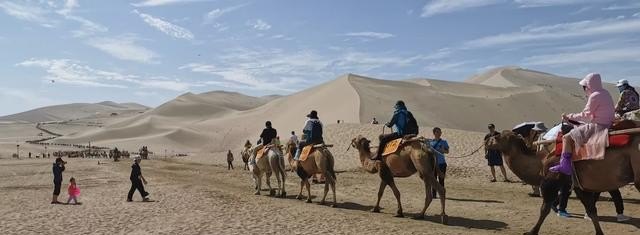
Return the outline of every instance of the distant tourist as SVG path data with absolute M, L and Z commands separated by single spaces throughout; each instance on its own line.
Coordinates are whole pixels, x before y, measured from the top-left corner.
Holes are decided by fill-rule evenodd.
M 231 151 L 232 150 L 229 150 L 227 156 L 228 170 L 230 170 L 234 169 L 233 164 L 232 164 L 234 160 L 234 157 Z
M 51 204 L 60 204 L 62 203 L 58 201 L 58 197 L 60 194 L 61 186 L 63 178 L 62 173 L 65 169 L 65 166 L 66 162 L 64 161 L 59 157 L 57 158 L 56 158 L 52 168 L 54 179 L 53 178 L 54 186 L 54 190 L 52 199 Z
M 640 98 L 638 93 L 635 88 L 631 86 L 627 80 L 623 79 L 623 80 L 618 81 L 617 86 L 619 91 L 621 95 L 615 107 L 615 113 L 621 116 L 628 112 L 634 111 L 640 109 Z
M 149 193 L 145 191 L 144 186 L 147 182 L 145 178 L 143 177 L 141 173 L 141 169 L 139 164 L 141 160 L 138 156 L 137 158 L 134 159 L 134 162 L 132 166 L 132 170 L 130 175 L 131 187 L 128 194 L 127 198 L 127 202 L 131 202 L 134 193 L 137 189 L 139 191 L 143 199 L 143 201 L 151 201 L 148 197 Z
M 506 170 L 503 165 L 503 161 L 502 156 L 500 151 L 498 150 L 487 149 L 485 145 L 485 157 L 488 161 L 488 166 L 490 166 L 492 177 L 491 183 L 497 181 L 495 173 L 495 166 L 499 166 L 501 170 L 502 174 L 504 178 L 504 182 L 511 182 L 507 177 Z M 495 129 L 495 124 L 488 124 L 489 133 L 484 138 L 485 143 L 490 138 L 500 134 Z
M 296 144 L 296 146 L 299 142 L 298 136 L 295 133 L 295 131 L 292 131 L 291 134 L 289 141 Z
M 437 171 L 434 174 L 440 185 L 444 187 L 447 167 L 446 159 L 444 154 L 449 154 L 449 146 L 447 141 L 441 138 L 442 134 L 442 130 L 438 127 L 435 127 L 433 130 L 434 139 L 430 143 L 431 147 L 436 151 L 436 159 L 437 165 L 442 175 L 439 175 Z M 434 198 L 437 197 L 435 188 L 432 193 L 433 193 Z
M 373 117 L 371 124 L 376 125 L 380 124 L 379 123 L 377 119 L 375 118 L 377 117 Z
M 77 197 L 80 195 L 80 191 L 79 187 L 77 187 L 76 183 L 75 178 L 72 177 L 70 180 L 70 184 L 68 188 L 68 191 L 69 197 L 67 201 L 67 204 L 70 204 L 72 200 L 74 202 L 72 203 L 78 205 L 82 203 L 80 203 L 77 201 Z

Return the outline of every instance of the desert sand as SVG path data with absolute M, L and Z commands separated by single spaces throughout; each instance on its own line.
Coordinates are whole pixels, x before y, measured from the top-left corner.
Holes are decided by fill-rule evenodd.
M 69 106 L 50 107 L 0 118 L 0 193 L 5 202 L 0 207 L 0 230 L 7 234 L 49 234 L 56 233 L 85 234 L 258 234 L 510 234 L 519 234 L 529 229 L 537 218 L 541 199 L 527 197 L 530 187 L 517 183 L 490 183 L 489 171 L 482 153 L 460 158 L 480 147 L 487 123 L 495 123 L 499 129 L 508 129 L 523 121 L 544 121 L 549 126 L 558 120 L 561 113 L 580 111 L 585 101 L 576 80 L 514 67 L 504 67 L 475 76 L 464 82 L 453 82 L 430 79 L 414 79 L 402 81 L 381 80 L 349 74 L 332 81 L 288 96 L 259 97 L 219 91 L 200 94 L 187 93 L 152 109 L 133 104 L 98 103 L 100 110 L 81 111 Z M 379 214 L 368 212 L 374 206 L 379 178 L 360 170 L 355 149 L 347 150 L 351 139 L 360 134 L 372 140 L 383 131 L 382 126 L 366 124 L 374 116 L 383 123 L 389 119 L 393 104 L 398 99 L 405 100 L 421 126 L 421 134 L 428 137 L 434 126 L 442 127 L 451 147 L 448 157 L 447 194 L 447 212 L 450 217 L 449 225 L 439 224 L 440 204 L 436 201 L 429 207 L 427 220 L 392 218 L 397 207 L 390 189 L 386 191 L 382 203 L 383 211 Z M 294 200 L 299 190 L 299 178 L 288 172 L 286 199 L 254 195 L 250 174 L 242 169 L 239 152 L 245 140 L 255 141 L 266 120 L 271 120 L 283 140 L 288 139 L 290 130 L 299 131 L 310 109 L 316 109 L 325 124 L 325 142 L 336 145 L 331 150 L 336 158 L 338 209 Z M 69 177 L 75 177 L 82 192 L 79 206 L 49 205 L 52 186 L 51 159 L 28 159 L 26 155 L 63 150 L 79 151 L 83 149 L 58 144 L 88 144 L 134 151 L 146 144 L 154 154 L 141 163 L 143 175 L 150 181 L 146 187 L 155 203 L 124 202 L 129 186 L 130 160 L 115 162 L 105 159 L 67 159 L 61 200 L 65 200 Z M 613 203 L 605 200 L 598 203 L 603 229 L 609 234 L 637 234 L 640 230 L 640 194 L 631 185 L 622 189 L 627 215 L 635 218 L 629 223 L 616 223 Z M 541 234 L 592 234 L 592 223 L 581 219 L 584 209 L 573 196 L 568 209 L 576 218 L 562 219 L 550 214 L 542 230 Z M 417 176 L 397 180 L 406 214 L 411 217 L 421 209 L 424 199 L 424 189 Z M 235 153 L 235 170 L 226 171 L 226 150 Z M 49 145 L 28 144 L 24 141 L 56 137 L 40 129 L 62 136 L 46 141 Z M 323 186 L 313 185 L 314 202 L 318 202 Z M 20 159 L 10 159 L 20 143 Z M 133 200 L 141 201 L 137 192 Z M 518 179 L 509 171 L 511 180 Z M 179 153 L 189 156 L 175 157 Z

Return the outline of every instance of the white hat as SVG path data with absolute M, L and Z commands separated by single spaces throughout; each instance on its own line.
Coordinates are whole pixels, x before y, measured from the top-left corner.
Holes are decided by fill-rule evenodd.
M 628 80 L 624 79 L 622 79 L 618 81 L 616 85 L 618 87 L 620 87 L 624 85 L 629 85 L 629 84 Z

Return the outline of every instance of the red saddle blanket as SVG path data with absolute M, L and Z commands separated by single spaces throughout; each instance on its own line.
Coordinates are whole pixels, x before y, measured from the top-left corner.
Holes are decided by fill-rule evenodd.
M 610 135 L 609 138 L 609 144 L 608 148 L 618 148 L 627 146 L 629 144 L 631 139 L 631 135 L 627 134 L 620 134 L 618 135 Z M 556 145 L 555 152 L 556 156 L 560 156 L 562 152 L 563 148 L 562 139 L 563 136 L 560 132 L 556 141 Z

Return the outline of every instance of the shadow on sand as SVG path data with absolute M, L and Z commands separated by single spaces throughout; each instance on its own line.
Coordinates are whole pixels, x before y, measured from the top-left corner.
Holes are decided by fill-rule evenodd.
M 617 222 L 617 218 L 613 216 L 599 216 L 600 221 L 602 222 L 613 223 L 628 224 L 640 229 L 640 219 L 638 218 L 633 218 L 632 220 L 625 222 L 619 223 L 621 222 Z
M 509 224 L 499 221 L 491 220 L 482 219 L 484 220 L 478 220 L 453 216 L 449 216 L 448 221 L 448 225 L 446 226 L 451 226 L 468 228 L 472 229 L 491 230 L 499 231 L 505 229 Z M 426 215 L 424 220 L 434 223 L 441 223 L 441 219 L 440 215 L 431 215 L 427 216 Z M 406 216 L 414 217 L 418 215 L 417 214 L 406 214 Z
M 505 203 L 503 201 L 489 200 L 485 200 L 467 199 L 461 199 L 449 197 L 448 197 L 445 199 L 453 201 L 468 202 L 486 203 L 497 203 L 501 204 Z M 437 201 L 434 202 L 438 202 L 439 199 L 433 199 Z

